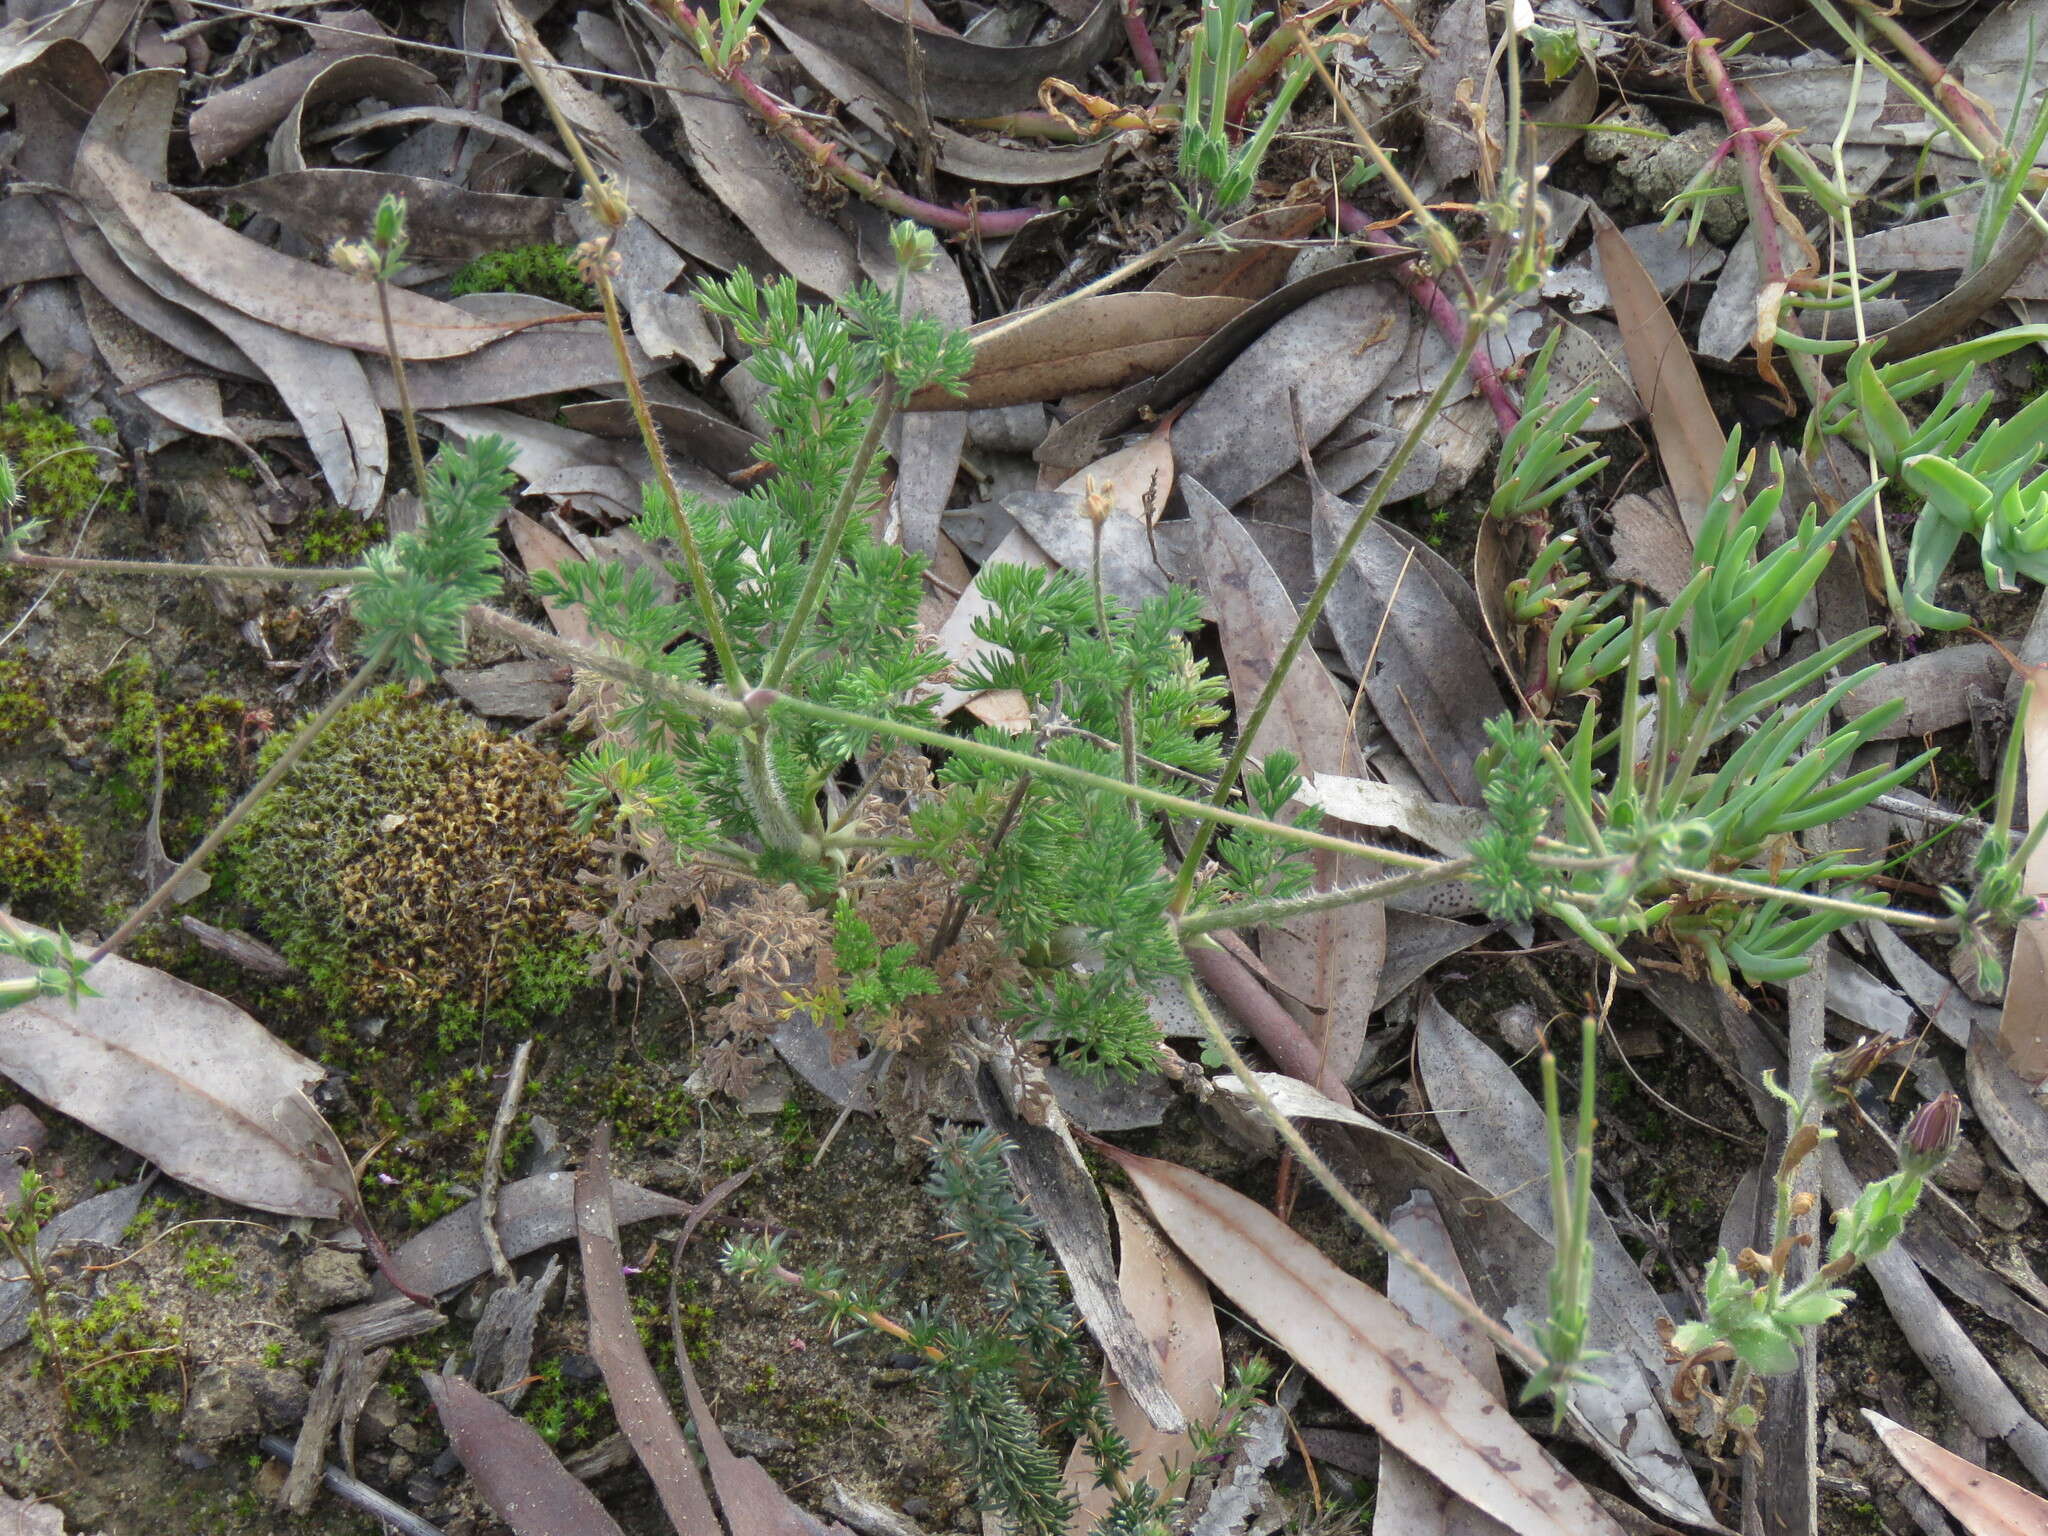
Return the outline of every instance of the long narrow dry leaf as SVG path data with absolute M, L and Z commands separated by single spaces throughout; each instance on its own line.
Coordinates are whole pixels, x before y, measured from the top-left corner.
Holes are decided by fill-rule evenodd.
M 1513 1536 L 1506 1529 L 1476 1509 L 1397 1450 L 1382 1447 L 1373 1511 L 1373 1536 Z M 1388 1298 L 1441 1340 L 1497 1401 L 1505 1405 L 1505 1390 L 1490 1340 L 1403 1266 L 1391 1266 L 1388 1278 Z M 1432 1195 L 1418 1189 L 1388 1217 L 1390 1229 L 1425 1263 L 1470 1299 L 1470 1287 Z
M 0 1071 L 43 1102 L 154 1162 L 174 1178 L 234 1202 L 281 1214 L 332 1218 L 342 1213 L 342 1200 L 328 1172 L 310 1158 L 279 1110 L 322 1078 L 323 1069 L 267 1032 L 253 1017 L 221 998 L 148 967 L 111 955 L 94 967 L 90 980 L 100 996 L 81 998 L 75 1007 L 60 998 L 43 998 L 0 1012 Z M 28 968 L 12 957 L 0 956 L 0 980 L 28 975 Z
M 2048 1200 L 2048 1113 L 2009 1064 L 1993 1037 L 1980 1034 L 1969 1041 L 1966 1058 L 1970 1105 L 2007 1159 L 2040 1199 Z
M 1155 1218 L 1195 1265 L 1339 1400 L 1395 1447 L 1483 1511 L 1524 1536 L 1620 1536 L 1621 1529 L 1588 1492 L 1503 1410 L 1448 1350 L 1378 1291 L 1345 1273 L 1272 1214 L 1226 1187 L 1176 1165 L 1104 1148 L 1139 1188 Z
M 1047 400 L 1090 390 L 1114 390 L 1171 369 L 1218 329 L 1248 307 L 1241 299 L 1140 292 L 1099 295 L 987 322 L 974 329 L 975 359 L 962 396 L 931 388 L 913 397 L 910 403 L 915 410 L 976 409 Z
M 424 1294 L 444 1294 L 492 1270 L 491 1259 L 482 1234 L 480 1202 L 472 1200 L 408 1239 L 394 1254 L 394 1265 L 412 1288 Z M 501 1249 L 510 1260 L 575 1236 L 574 1175 L 566 1172 L 532 1175 L 500 1189 L 495 1222 Z M 612 1181 L 611 1203 L 616 1226 L 689 1215 L 692 1207 L 681 1201 L 621 1180 Z
M 1726 440 L 1686 344 L 1657 287 L 1620 231 L 1596 209 L 1593 213 L 1596 246 L 1622 334 L 1632 380 L 1648 414 L 1664 472 L 1676 496 L 1686 531 L 1696 538 L 1715 484 Z
M 569 1473 L 535 1430 L 462 1379 L 425 1373 L 420 1377 L 454 1448 L 485 1501 L 518 1536 L 622 1536 L 621 1530 L 586 1486 Z
M 474 191 L 446 182 L 363 169 L 324 167 L 268 176 L 236 185 L 234 201 L 273 218 L 317 248 L 325 249 L 336 240 L 362 238 L 384 196 L 400 195 L 406 202 L 409 257 L 423 263 L 463 262 L 496 250 L 541 243 L 564 244 L 565 203 L 554 198 Z
M 1260 955 L 1286 995 L 1300 1001 L 1301 1023 L 1322 1050 L 1318 1088 L 1331 1099 L 1344 1099 L 1348 1077 L 1364 1045 L 1387 948 L 1385 905 L 1358 903 L 1263 930 Z M 1193 477 L 1182 480 L 1203 564 L 1205 589 L 1214 608 L 1238 719 L 1248 719 L 1299 616 L 1282 583 L 1248 531 Z M 1356 776 L 1364 770 L 1345 699 L 1311 647 L 1298 653 L 1252 747 L 1261 757 L 1282 749 L 1293 754 L 1306 773 Z M 1318 886 L 1350 876 L 1319 855 Z
M 1161 1378 L 1190 1425 L 1211 1423 L 1224 1385 L 1224 1359 L 1213 1306 L 1204 1282 L 1134 1203 L 1114 1188 L 1106 1192 L 1116 1219 L 1120 1252 L 1118 1285 L 1131 1315 L 1158 1355 Z M 1123 1475 L 1126 1485 L 1144 1478 L 1162 1493 L 1175 1485 L 1175 1476 L 1191 1473 L 1196 1450 L 1191 1437 L 1158 1429 L 1107 1367 L 1103 1380 L 1114 1423 L 1129 1443 L 1134 1459 Z M 1068 1457 L 1064 1477 L 1078 1502 L 1069 1526 L 1070 1536 L 1087 1536 L 1115 1500 L 1114 1488 L 1096 1484 L 1094 1466 L 1078 1443 Z
M 1954 1454 L 1930 1439 L 1867 1408 L 1863 1414 L 1905 1470 L 1963 1525 L 1969 1536 L 2038 1536 L 2048 1529 L 2048 1502 L 2018 1485 Z
M 2048 916 L 2033 916 L 2021 922 L 2016 931 L 1998 1037 L 2000 1045 L 2014 1071 L 2030 1086 L 2048 1081 Z M 2034 827 L 2048 812 L 2048 667 L 2021 667 L 2021 671 L 2034 685 L 2024 717 L 2017 723 L 2023 740 L 2027 824 Z M 2024 872 L 2024 891 L 2037 896 L 2048 894 L 2048 838 L 2030 857 Z
M 648 1359 L 625 1288 L 609 1168 L 610 1126 L 599 1127 L 576 1181 L 575 1211 L 590 1329 L 590 1351 L 604 1378 L 618 1423 L 654 1485 L 676 1536 L 721 1536 L 721 1528 L 687 1440 Z

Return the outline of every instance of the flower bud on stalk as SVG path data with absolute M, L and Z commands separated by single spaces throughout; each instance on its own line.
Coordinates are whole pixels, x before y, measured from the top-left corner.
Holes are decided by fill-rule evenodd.
M 1900 1169 L 1910 1177 L 1926 1180 L 1948 1158 L 1960 1140 L 1961 1101 L 1954 1092 L 1944 1092 L 1917 1111 L 1899 1139 Z

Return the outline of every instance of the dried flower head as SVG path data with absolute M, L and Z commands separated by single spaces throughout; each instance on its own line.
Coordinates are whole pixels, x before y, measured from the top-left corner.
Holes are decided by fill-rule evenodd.
M 1922 1106 L 1908 1123 L 1899 1141 L 1900 1168 L 1911 1177 L 1927 1178 L 1953 1152 L 1960 1139 L 1961 1101 L 1953 1091 L 1943 1093 Z
M 583 205 L 605 229 L 614 230 L 622 228 L 631 215 L 631 207 L 623 183 L 615 176 L 607 173 L 594 182 L 586 184 L 581 199 Z
M 328 259 L 332 265 L 350 276 L 373 281 L 380 275 L 382 264 L 376 248 L 368 241 L 337 240 L 328 250 Z

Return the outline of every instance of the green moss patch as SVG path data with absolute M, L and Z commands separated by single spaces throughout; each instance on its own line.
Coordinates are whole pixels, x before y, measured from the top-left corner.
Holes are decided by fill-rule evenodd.
M 541 244 L 487 254 L 464 265 L 450 278 L 450 294 L 457 297 L 479 292 L 519 292 L 547 299 L 584 311 L 598 308 L 597 295 L 578 273 L 571 247 Z

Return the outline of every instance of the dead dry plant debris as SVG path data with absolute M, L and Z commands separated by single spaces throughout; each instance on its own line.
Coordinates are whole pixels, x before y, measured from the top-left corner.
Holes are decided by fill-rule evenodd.
M 2048 1190 L 2048 467 L 2048 2 L 2013 0 L 1909 17 L 1864 0 L 1747 10 L 1683 0 L 1323 0 L 1261 12 L 1239 0 L 779 0 L 282 12 L 212 0 L 25 0 L 0 28 L 0 342 L 9 420 L 1 483 L 0 753 L 0 1070 L 43 1105 L 218 1201 L 355 1234 L 389 1291 L 327 1321 L 326 1357 L 280 1498 L 303 1511 L 319 1487 L 412 1522 L 465 1519 L 460 1489 L 385 1452 L 363 1477 L 356 1430 L 383 1373 L 417 1379 L 476 1495 L 517 1533 L 616 1532 L 640 1516 L 600 1469 L 636 1465 L 683 1536 L 903 1535 L 902 1515 L 840 1496 L 814 1516 L 719 1427 L 692 1364 L 705 1330 L 677 1281 L 699 1222 L 728 1223 L 726 1264 L 907 1347 L 983 1509 L 1036 1536 L 1310 1530 L 1859 1529 L 2034 1529 L 2048 1512 L 2047 1293 L 2036 1276 Z M 850 1116 L 931 1145 L 930 1234 L 951 1233 L 972 1284 L 870 1290 L 857 1232 L 788 1231 L 731 1178 L 691 1204 L 625 1179 L 703 1180 L 706 1117 L 787 1100 L 792 1074 L 840 1113 L 798 1177 L 829 1181 Z M 240 773 L 246 792 L 196 843 L 93 786 L 77 648 L 187 684 L 210 664 L 247 670 L 246 720 L 328 695 Z M 138 1405 L 82 1396 L 87 1322 L 129 1291 L 72 1286 L 66 1246 L 110 1238 L 57 1160 L 9 1173 L 13 1308 L 57 1373 L 55 1412 L 104 1433 Z M 522 1046 L 490 1137 L 392 1252 L 374 1221 L 390 1059 L 445 1078 L 413 1100 L 458 1129 L 511 1031 Z M 550 1114 L 573 1077 L 550 1036 L 617 1026 L 689 1074 L 688 1114 L 606 1095 L 572 1175 Z M 1377 1468 L 1283 1445 L 1252 1330 L 1378 1437 Z M 584 1340 L 621 1434 L 615 1459 L 561 1457 L 563 1346 Z M 681 1217 L 663 1338 L 623 1227 Z M 197 643 L 122 606 L 143 582 L 193 583 Z M 167 909 L 258 971 L 233 991 L 165 934 Z M 159 1418 L 175 1332 L 131 1325 Z M 508 741 L 416 696 L 438 688 L 524 730 Z M 639 1020 L 664 986 L 689 1018 L 656 1037 Z M 558 1309 L 552 1248 L 575 1238 L 581 1274 Z M 553 1029 L 587 966 L 608 995 Z M 205 1390 L 182 1416 L 254 1432 Z M 1499 1356 L 1543 1420 L 1511 1417 Z M 1706 1129 L 1722 1162 L 1678 1187 Z M 1862 1365 L 1889 1314 L 1890 1375 Z

